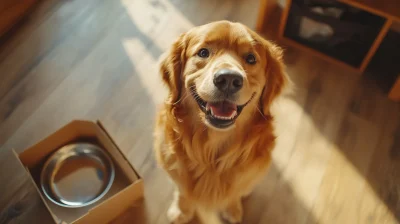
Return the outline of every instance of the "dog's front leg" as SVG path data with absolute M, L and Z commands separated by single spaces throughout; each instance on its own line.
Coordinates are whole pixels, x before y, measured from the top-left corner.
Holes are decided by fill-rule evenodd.
M 222 217 L 227 221 L 230 223 L 241 223 L 243 216 L 243 210 L 242 203 L 240 198 L 239 198 L 235 200 L 234 200 L 230 203 L 228 205 L 222 212 Z
M 186 198 L 176 190 L 174 193 L 174 198 L 172 203 L 169 209 L 168 210 L 167 215 L 170 222 L 174 224 L 181 224 L 188 223 L 193 217 L 195 212 L 195 208 L 193 203 L 192 203 Z

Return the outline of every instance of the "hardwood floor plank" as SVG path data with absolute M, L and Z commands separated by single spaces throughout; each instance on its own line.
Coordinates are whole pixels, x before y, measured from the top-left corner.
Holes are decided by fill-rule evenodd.
M 120 17 L 121 13 L 125 11 L 124 7 L 120 5 L 116 5 L 106 1 L 105 4 L 97 4 L 98 9 L 92 15 L 81 21 L 79 26 L 70 31 L 71 35 L 54 47 L 51 52 L 48 52 L 37 66 L 15 86 L 8 92 L 0 102 L 0 117 L 2 117 L 0 123 L 1 131 L 0 144 L 4 143 L 12 134 L 23 122 L 23 118 L 32 113 L 38 108 L 48 95 L 51 95 L 60 83 L 71 73 L 71 69 L 80 64 L 83 59 L 88 56 L 93 49 L 100 41 L 108 31 L 107 28 L 113 27 Z M 28 46 L 20 50 L 29 51 L 32 49 Z M 79 42 L 75 41 L 79 38 Z M 50 25 L 55 27 L 55 24 Z
M 386 205 L 385 198 L 376 193 L 378 186 L 372 186 L 371 178 L 367 177 L 368 169 L 377 169 L 375 151 L 386 154 L 379 145 L 384 131 L 387 127 L 387 122 L 397 122 L 398 118 L 387 116 L 396 112 L 397 108 L 392 106 L 394 104 L 388 101 L 382 92 L 380 92 L 374 84 L 367 81 L 361 81 L 356 87 L 349 105 L 349 110 L 343 119 L 339 136 L 334 141 L 335 144 L 332 157 L 330 161 L 322 183 L 318 198 L 314 207 L 313 212 L 318 218 L 318 223 L 397 223 L 394 213 L 388 212 Z M 394 195 L 392 200 L 399 201 L 398 197 Z M 382 108 L 392 108 L 395 110 L 386 110 Z M 396 180 L 396 185 L 399 186 L 400 182 Z M 392 161 L 387 164 L 396 164 Z M 371 93 L 371 89 L 376 90 Z M 381 176 L 386 176 L 383 172 Z
M 330 157 L 331 153 L 328 149 L 331 145 L 331 139 L 334 139 L 337 134 L 340 122 L 344 113 L 347 103 L 340 100 L 339 95 L 345 98 L 346 94 L 350 94 L 354 82 L 348 82 L 346 76 L 333 76 L 335 69 L 332 68 L 331 72 L 326 72 L 326 65 L 322 64 L 307 70 L 313 73 L 307 80 L 299 83 L 300 87 L 304 82 L 307 96 L 302 107 L 304 112 L 298 125 L 299 127 L 293 149 L 293 153 L 288 157 L 287 165 L 282 172 L 282 177 L 278 182 L 272 197 L 268 200 L 276 203 L 271 203 L 266 208 L 266 212 L 262 218 L 260 223 L 265 223 L 269 222 L 278 223 L 307 223 L 314 218 L 310 211 L 314 203 L 320 184 L 325 172 L 326 164 Z M 339 83 L 341 89 L 337 92 L 333 83 Z M 276 152 L 283 150 L 277 147 Z M 330 112 L 331 108 L 334 108 L 334 112 Z M 293 201 L 292 198 L 298 199 Z
M 57 9 L 62 6 L 61 2 L 54 0 L 48 0 L 42 1 L 37 3 L 31 11 L 20 23 L 15 25 L 11 30 L 0 37 L 0 63 L 20 45 L 23 43 L 26 38 L 25 34 L 34 32 L 38 27 L 42 23 L 48 19 L 53 13 L 57 12 Z
M 94 6 L 98 4 L 98 1 L 89 1 L 84 4 L 79 1 L 72 1 L 71 4 L 67 4 L 62 7 L 34 31 L 27 40 L 26 40 L 16 49 L 10 53 L 0 65 L 0 71 L 5 72 L 0 77 L 0 100 L 12 88 L 40 63 L 43 58 L 56 46 L 66 39 L 79 25 L 90 13 Z
M 347 115 L 344 119 L 336 145 L 332 146 L 332 156 L 327 167 L 319 192 L 319 194 L 315 204 L 313 213 L 316 214 L 318 220 L 317 223 L 366 223 L 365 214 L 359 214 L 359 210 L 361 205 L 360 200 L 367 195 L 362 194 L 366 184 L 364 178 L 370 163 L 373 152 L 378 142 L 379 129 L 368 122 L 361 119 L 355 116 Z M 352 163 L 348 163 L 349 159 Z
M 0 148 L 0 169 L 2 172 L 0 178 L 0 188 L 2 195 L 0 198 L 0 223 L 8 223 L 12 224 L 21 223 L 40 223 L 47 224 L 54 223 L 53 219 L 44 205 L 40 197 L 37 193 L 37 191 L 24 167 L 20 166 L 20 163 L 13 154 L 12 149 Z M 3 172 L 5 171 L 14 171 L 12 172 Z
M 387 106 L 390 105 L 391 110 L 386 110 L 385 118 L 386 122 L 378 123 L 382 125 L 379 136 L 379 142 L 375 150 L 371 160 L 368 172 L 365 177 L 368 181 L 368 185 L 365 190 L 364 195 L 375 195 L 375 197 L 364 197 L 361 202 L 361 214 L 367 214 L 371 223 L 400 223 L 400 156 L 400 143 L 399 145 L 400 138 L 400 106 L 389 102 L 389 103 L 385 101 Z

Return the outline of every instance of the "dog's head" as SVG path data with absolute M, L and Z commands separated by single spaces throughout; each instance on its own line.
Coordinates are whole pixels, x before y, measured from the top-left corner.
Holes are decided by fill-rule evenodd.
M 161 61 L 161 68 L 162 78 L 169 88 L 169 96 L 167 102 L 171 105 L 185 104 L 186 108 L 201 118 L 202 122 L 213 128 L 221 130 L 234 127 L 235 123 L 248 121 L 258 111 L 265 117 L 269 116 L 271 102 L 280 94 L 287 80 L 282 61 L 282 52 L 280 48 L 260 36 L 242 24 L 225 21 L 220 21 L 194 28 L 179 37 Z

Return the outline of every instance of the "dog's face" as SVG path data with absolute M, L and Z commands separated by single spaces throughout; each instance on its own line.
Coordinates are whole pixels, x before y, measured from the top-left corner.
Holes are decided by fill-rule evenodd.
M 240 120 L 247 121 L 257 110 L 264 115 L 268 114 L 271 101 L 280 93 L 283 86 L 287 80 L 283 70 L 283 65 L 281 61 L 282 54 L 280 49 L 241 24 L 221 21 L 194 28 L 181 36 L 174 44 L 161 63 L 161 70 L 163 79 L 170 88 L 169 104 L 187 103 L 188 107 L 195 107 L 202 121 L 209 126 L 221 130 L 231 128 Z

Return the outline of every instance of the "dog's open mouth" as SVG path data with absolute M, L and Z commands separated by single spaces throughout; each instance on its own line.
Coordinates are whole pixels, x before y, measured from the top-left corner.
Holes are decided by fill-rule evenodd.
M 222 129 L 227 128 L 233 124 L 242 111 L 245 106 L 251 101 L 255 94 L 254 92 L 251 97 L 245 104 L 241 105 L 237 105 L 231 102 L 226 100 L 215 102 L 207 102 L 200 98 L 195 89 L 196 88 L 191 88 L 191 92 L 194 98 L 203 112 L 205 113 L 205 117 L 208 122 L 215 127 Z

